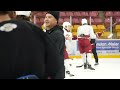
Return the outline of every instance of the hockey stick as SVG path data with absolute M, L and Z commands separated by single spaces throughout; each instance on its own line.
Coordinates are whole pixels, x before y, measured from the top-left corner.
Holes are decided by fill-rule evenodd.
M 110 25 L 108 28 L 103 31 L 108 31 L 110 29 Z M 113 27 L 119 22 L 115 22 L 112 26 Z
M 110 38 L 113 36 L 113 33 L 112 33 L 107 37 Z M 119 22 L 115 22 L 112 26 L 113 27 Z M 109 27 L 108 27 L 107 30 L 111 28 Z

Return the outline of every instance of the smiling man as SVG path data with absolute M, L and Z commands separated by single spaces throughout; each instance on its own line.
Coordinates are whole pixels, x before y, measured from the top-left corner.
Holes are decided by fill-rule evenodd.
M 46 33 L 50 36 L 51 40 L 52 38 L 55 44 L 54 46 L 57 47 L 58 52 L 59 52 L 62 59 L 62 61 L 58 61 L 61 63 L 59 63 L 61 67 L 61 69 L 58 73 L 58 76 L 62 78 L 59 79 L 63 79 L 65 76 L 64 60 L 64 54 L 65 40 L 64 33 L 62 27 L 58 25 L 59 16 L 59 12 L 57 11 L 48 11 L 45 16 L 44 23 L 44 24 L 46 28 Z

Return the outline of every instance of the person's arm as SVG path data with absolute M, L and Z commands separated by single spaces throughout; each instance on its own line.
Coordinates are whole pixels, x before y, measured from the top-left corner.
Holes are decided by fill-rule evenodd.
M 61 50 L 64 46 L 65 48 L 65 38 L 63 34 L 58 34 L 60 33 L 56 34 L 55 35 L 56 38 L 55 43 L 59 51 L 60 53 L 61 51 Z
M 95 40 L 96 42 L 96 36 L 94 32 L 92 25 L 90 28 L 91 29 L 90 32 L 90 37 L 91 41 L 90 42 L 93 50 L 94 47 L 95 49 L 95 42 L 96 44 Z
M 105 32 L 97 32 L 96 34 L 97 38 L 101 37 L 101 35 Z

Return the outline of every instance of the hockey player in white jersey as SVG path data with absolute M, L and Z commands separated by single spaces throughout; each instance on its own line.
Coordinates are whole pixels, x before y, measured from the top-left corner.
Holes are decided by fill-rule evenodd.
M 64 59 L 65 69 L 66 73 L 70 75 L 70 76 L 74 76 L 75 75 L 71 74 L 70 70 L 71 70 L 72 61 L 69 57 L 69 53 L 68 53 L 70 49 L 71 42 L 72 38 L 72 33 L 70 32 L 71 28 L 71 23 L 67 22 L 64 22 L 63 24 L 63 28 L 65 39 L 65 44 L 64 55 Z
M 86 19 L 82 19 L 82 26 L 78 27 L 77 33 L 78 41 L 79 50 L 81 55 L 82 55 L 82 59 L 84 64 L 84 69 L 88 69 L 87 68 L 92 70 L 96 70 L 93 68 L 92 68 L 91 64 L 92 66 L 92 60 L 91 62 L 92 58 L 92 53 L 91 55 L 92 51 L 92 47 L 90 41 L 90 39 L 95 39 L 96 38 L 96 34 L 95 36 L 92 26 L 88 25 L 87 20 Z

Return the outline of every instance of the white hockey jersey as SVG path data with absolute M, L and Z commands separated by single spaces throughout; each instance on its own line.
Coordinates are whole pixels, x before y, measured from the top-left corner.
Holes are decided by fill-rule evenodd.
M 93 27 L 89 25 L 83 25 L 79 27 L 78 28 L 77 32 L 77 36 L 79 39 L 79 35 L 84 34 L 85 35 L 89 35 L 90 37 L 90 39 L 96 39 L 96 36 L 93 30 Z
M 72 40 L 72 33 L 70 32 L 68 32 L 63 28 L 65 38 L 68 37 L 70 37 L 70 40 Z M 67 40 L 67 39 L 66 38 L 66 40 Z
M 69 55 L 72 54 L 73 49 L 72 44 L 72 33 L 70 32 L 68 32 L 63 28 L 65 39 L 65 44 L 67 52 Z

